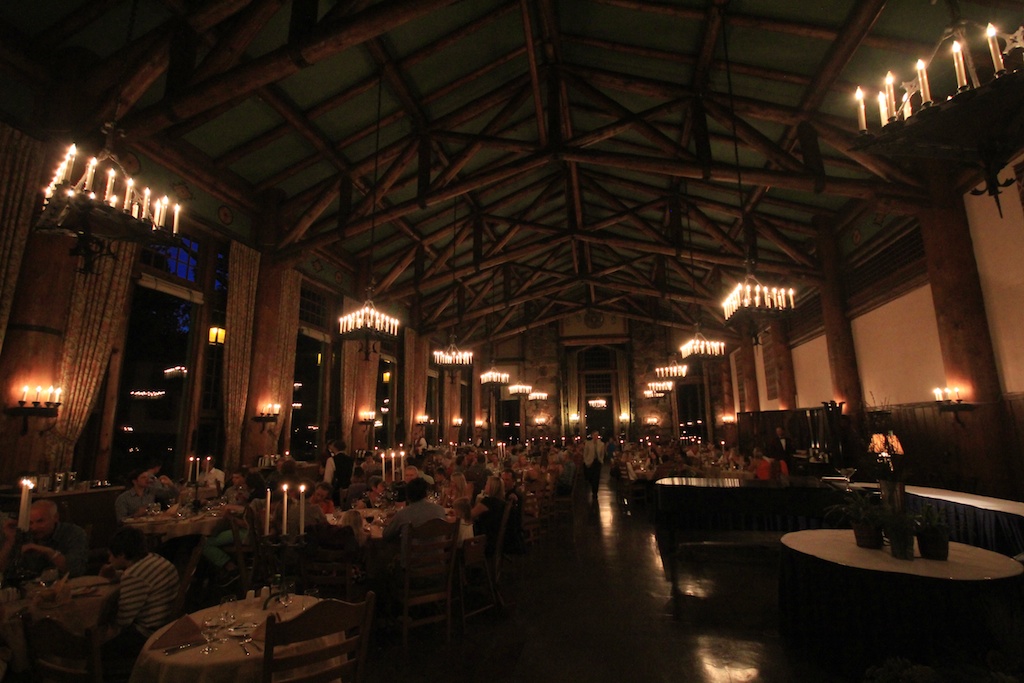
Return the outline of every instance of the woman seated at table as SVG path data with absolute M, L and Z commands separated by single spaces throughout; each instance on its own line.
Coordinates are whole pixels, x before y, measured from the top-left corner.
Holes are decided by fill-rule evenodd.
M 488 477 L 483 493 L 471 511 L 476 534 L 485 534 L 487 538 L 487 554 L 492 555 L 495 550 L 505 504 L 505 497 L 504 486 L 500 477 Z
M 766 457 L 760 448 L 754 448 L 753 456 L 747 470 L 752 470 L 756 479 L 765 481 L 770 480 L 777 480 L 789 475 L 788 467 L 784 461 Z
M 358 510 L 352 509 L 344 512 L 341 517 L 339 522 L 341 526 L 346 526 L 352 529 L 356 541 L 360 547 L 365 547 L 367 541 L 369 537 L 369 533 L 366 529 L 363 514 Z
M 460 472 L 456 472 L 451 477 L 447 495 L 442 497 L 442 504 L 448 507 L 454 506 L 455 501 L 464 498 L 467 500 L 471 500 L 473 492 L 473 487 L 468 482 L 464 474 Z

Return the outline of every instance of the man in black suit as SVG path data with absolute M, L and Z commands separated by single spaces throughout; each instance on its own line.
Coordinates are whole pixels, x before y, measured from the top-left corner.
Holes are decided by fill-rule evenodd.
M 777 427 L 775 431 L 775 436 L 769 440 L 766 450 L 769 458 L 786 462 L 788 468 L 792 471 L 792 457 L 795 452 L 795 444 L 792 438 L 788 436 L 783 427 Z

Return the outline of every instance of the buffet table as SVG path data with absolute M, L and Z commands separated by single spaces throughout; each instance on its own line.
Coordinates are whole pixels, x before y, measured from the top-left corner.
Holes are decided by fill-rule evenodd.
M 780 632 L 790 645 L 852 675 L 862 675 L 866 667 L 896 655 L 918 661 L 955 647 L 954 652 L 979 655 L 993 648 L 1015 651 L 1016 643 L 1004 642 L 1024 624 L 1024 568 L 1018 562 L 992 551 L 952 542 L 948 561 L 894 559 L 888 551 L 857 548 L 851 530 L 824 529 L 795 532 L 783 535 L 779 584 Z

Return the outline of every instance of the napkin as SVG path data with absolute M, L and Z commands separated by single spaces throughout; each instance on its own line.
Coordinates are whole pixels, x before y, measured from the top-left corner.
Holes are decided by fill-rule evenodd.
M 201 629 L 190 616 L 187 615 L 182 617 L 175 622 L 158 638 L 151 644 L 150 649 L 153 650 L 170 648 L 202 640 L 202 636 Z

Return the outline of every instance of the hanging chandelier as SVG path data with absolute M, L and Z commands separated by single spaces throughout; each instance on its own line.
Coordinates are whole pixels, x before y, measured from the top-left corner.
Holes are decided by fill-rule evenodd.
M 44 190 L 43 210 L 35 226 L 36 231 L 62 233 L 75 237 L 77 241 L 70 254 L 83 257 L 81 272 L 93 273 L 96 258 L 113 257 L 109 242 L 124 241 L 146 244 L 180 247 L 184 244 L 178 236 L 181 217 L 181 204 L 171 204 L 168 196 L 153 192 L 149 187 L 137 190 L 134 179 L 129 176 L 108 146 L 86 163 L 75 181 L 78 147 L 72 143 L 68 148 L 50 183 Z
M 508 384 L 510 376 L 509 373 L 499 372 L 494 366 L 493 362 L 490 370 L 480 375 L 481 384 L 486 387 L 495 387 Z
M 607 408 L 607 401 L 601 397 L 597 399 L 592 399 L 587 401 L 588 407 L 598 410 L 602 410 Z
M 373 341 L 389 339 L 398 336 L 400 321 L 377 310 L 372 300 L 373 286 L 373 254 L 375 243 L 376 213 L 380 142 L 382 91 L 382 84 L 379 80 L 378 89 L 373 178 L 374 182 L 371 197 L 371 209 L 373 216 L 371 223 L 368 265 L 370 284 L 367 288 L 366 300 L 360 309 L 347 313 L 339 318 L 339 330 L 342 339 L 358 339 L 363 341 L 364 360 L 369 360 Z
M 460 351 L 455 342 L 455 336 L 451 335 L 449 339 L 449 343 L 446 348 L 433 351 L 433 360 L 436 365 L 448 367 L 456 367 L 471 366 L 473 363 L 473 351 Z
M 655 368 L 656 375 L 660 378 L 684 378 L 687 374 L 688 370 L 688 366 L 679 364 L 673 357 L 669 365 Z
M 544 401 L 548 399 L 548 394 L 545 392 L 535 392 L 531 391 L 528 395 L 528 401 Z
M 780 314 L 795 308 L 795 290 L 791 287 L 787 288 L 775 286 L 769 287 L 760 283 L 752 272 L 749 272 L 743 282 L 739 283 L 722 304 L 726 321 L 730 320 L 736 313 L 745 312 L 764 315 Z
M 509 386 L 508 391 L 510 395 L 529 395 L 532 390 L 532 386 L 524 384 L 517 383 Z
M 713 360 L 723 357 L 725 352 L 725 342 L 708 340 L 701 332 L 699 324 L 697 325 L 695 331 L 694 337 L 685 343 L 680 348 L 680 353 L 683 360 L 689 359 L 698 360 Z
M 894 157 L 929 158 L 960 162 L 982 168 L 985 189 L 971 191 L 974 195 L 987 194 L 993 198 L 1001 215 L 1000 194 L 1003 188 L 1013 185 L 1016 179 L 999 180 L 998 174 L 1019 152 L 1024 143 L 1024 133 L 1019 122 L 1019 113 L 1024 105 L 1024 72 L 1018 69 L 1008 69 L 1003 58 L 1014 50 L 1024 48 L 1024 25 L 1011 34 L 1003 33 L 990 23 L 984 29 L 969 35 L 964 27 L 974 22 L 960 22 L 946 29 L 939 44 L 951 39 L 945 60 L 947 70 L 951 64 L 956 80 L 957 91 L 947 97 L 933 99 L 927 69 L 939 66 L 934 58 L 927 64 L 919 58 L 913 68 L 915 78 L 896 84 L 896 78 L 891 71 L 887 73 L 877 97 L 880 128 L 876 134 L 869 132 L 864 91 L 859 86 L 855 94 L 858 128 L 861 134 L 855 148 Z M 987 69 L 974 61 L 971 56 L 980 52 L 983 40 L 987 49 L 992 68 L 990 80 L 982 84 L 980 75 L 989 73 Z M 904 91 L 900 100 L 896 98 L 897 87 Z M 971 49 L 971 41 L 976 43 L 978 50 Z
M 659 392 L 652 389 L 647 389 L 643 391 L 644 398 L 649 399 L 658 399 L 664 397 L 664 392 Z
M 649 382 L 648 385 L 649 390 L 658 393 L 668 393 L 674 390 L 674 381 L 669 380 L 667 381 L 657 381 Z

